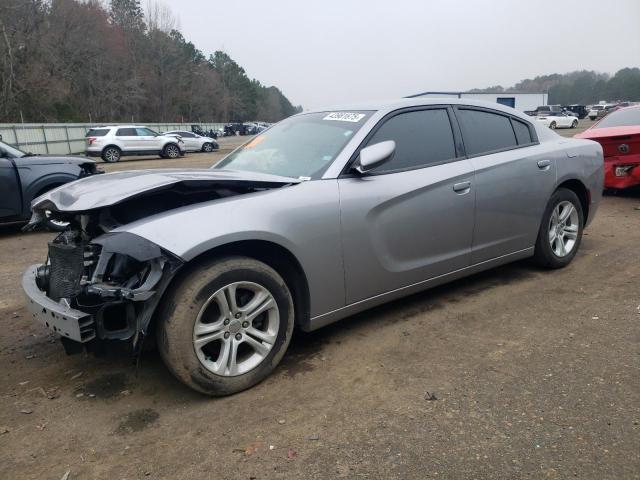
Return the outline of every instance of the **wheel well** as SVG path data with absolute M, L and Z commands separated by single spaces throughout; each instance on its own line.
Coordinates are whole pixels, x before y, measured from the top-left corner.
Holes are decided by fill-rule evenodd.
M 36 198 L 45 193 L 64 184 L 65 183 L 53 183 L 47 185 L 39 190 L 34 197 L 35 198 Z
M 584 184 L 578 180 L 573 179 L 565 181 L 558 186 L 558 188 L 565 188 L 570 190 L 574 192 L 578 197 L 580 201 L 584 215 L 583 222 L 585 225 L 589 216 L 589 210 L 590 196 L 588 191 Z
M 296 323 L 303 326 L 307 324 L 310 317 L 310 294 L 307 279 L 303 269 L 296 257 L 287 249 L 275 243 L 261 240 L 247 240 L 219 246 L 200 255 L 188 262 L 189 266 L 212 258 L 233 255 L 240 255 L 252 258 L 268 265 L 281 275 L 291 292 L 293 299 Z
M 108 148 L 115 148 L 120 151 L 122 151 L 121 148 L 116 145 L 112 144 L 110 144 L 106 146 L 102 149 L 102 153 L 103 152 Z

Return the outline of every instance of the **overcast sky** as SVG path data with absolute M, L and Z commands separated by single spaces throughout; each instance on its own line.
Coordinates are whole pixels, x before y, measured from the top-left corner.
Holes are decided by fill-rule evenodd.
M 613 73 L 620 68 L 640 65 L 640 0 L 329 0 L 315 1 L 283 0 L 159 0 L 177 14 L 182 33 L 206 54 L 223 49 L 261 83 L 278 86 L 292 102 L 307 109 L 346 102 L 397 97 L 425 91 L 454 91 L 494 85 L 511 86 L 520 80 L 538 75 L 585 69 Z

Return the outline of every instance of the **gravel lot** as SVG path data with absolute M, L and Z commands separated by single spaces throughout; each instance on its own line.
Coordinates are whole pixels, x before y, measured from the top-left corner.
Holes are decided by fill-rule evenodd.
M 282 364 L 267 381 L 248 391 L 225 399 L 207 399 L 183 387 L 169 374 L 155 352 L 146 353 L 137 367 L 125 355 L 67 356 L 52 335 L 27 319 L 19 286 L 20 275 L 27 265 L 44 260 L 49 233 L 24 234 L 14 228 L 0 230 L 0 479 L 59 479 L 69 470 L 69 479 L 204 478 L 226 479 L 379 478 L 542 478 L 619 479 L 640 478 L 640 194 L 606 196 L 594 223 L 587 229 L 579 255 L 568 268 L 550 273 L 519 262 L 377 308 L 311 334 L 297 333 Z M 169 166 L 208 166 L 221 156 L 196 154 L 177 160 L 136 160 L 105 166 L 107 170 Z M 576 130 L 558 131 L 572 136 Z

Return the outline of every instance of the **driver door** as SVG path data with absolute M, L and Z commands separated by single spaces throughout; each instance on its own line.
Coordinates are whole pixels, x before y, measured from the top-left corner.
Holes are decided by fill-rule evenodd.
M 341 217 L 347 304 L 356 302 L 470 266 L 475 200 L 475 194 L 473 185 L 474 169 L 469 161 L 460 157 L 459 136 L 451 118 L 452 112 L 446 107 L 413 109 L 392 114 L 381 121 L 361 147 L 389 140 L 396 141 L 396 152 L 390 160 L 364 175 L 346 174 L 338 180 L 340 193 Z

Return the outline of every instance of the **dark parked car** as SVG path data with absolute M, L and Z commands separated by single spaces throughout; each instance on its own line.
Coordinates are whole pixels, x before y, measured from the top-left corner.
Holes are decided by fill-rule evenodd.
M 588 111 L 585 105 L 581 105 L 576 104 L 572 105 L 562 106 L 565 111 L 573 113 L 574 115 L 580 119 L 584 119 L 587 115 Z
M 242 123 L 230 123 L 224 126 L 224 136 L 230 136 L 239 135 L 243 136 L 249 134 L 248 131 L 247 126 Z
M 72 156 L 44 156 L 27 153 L 0 141 L 0 200 L 0 223 L 20 223 L 29 220 L 31 213 L 30 203 L 33 199 L 46 192 L 66 183 L 97 173 L 95 162 L 88 158 Z M 63 230 L 67 224 L 47 218 L 44 223 L 49 228 L 55 230 Z
M 546 105 L 542 106 L 538 106 L 535 110 L 528 111 L 524 111 L 524 113 L 530 116 L 536 116 L 544 114 L 548 114 L 556 112 L 560 113 L 565 109 L 559 105 Z

